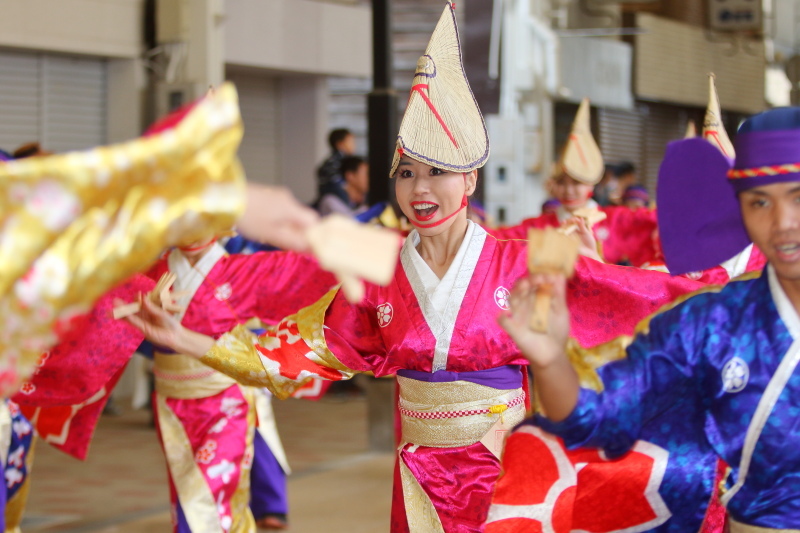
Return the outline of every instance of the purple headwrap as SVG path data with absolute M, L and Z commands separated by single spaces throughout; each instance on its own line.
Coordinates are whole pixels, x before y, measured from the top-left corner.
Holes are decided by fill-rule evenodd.
M 678 274 L 712 268 L 742 251 L 751 241 L 744 228 L 737 193 L 754 187 L 789 181 L 800 181 L 800 107 L 774 109 L 754 116 L 742 124 L 734 142 L 736 157 L 734 164 L 705 139 L 688 139 L 670 143 L 660 169 L 657 190 L 659 231 L 666 263 L 671 273 Z

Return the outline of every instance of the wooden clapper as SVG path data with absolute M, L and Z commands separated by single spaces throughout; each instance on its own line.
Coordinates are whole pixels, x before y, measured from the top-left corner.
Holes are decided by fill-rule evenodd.
M 573 214 L 576 217 L 584 219 L 588 228 L 591 229 L 596 224 L 606 219 L 608 214 L 593 207 L 585 207 L 580 209 L 575 210 Z M 577 231 L 578 227 L 575 223 L 567 223 L 558 230 L 566 235 L 570 235 Z
M 392 280 L 397 263 L 401 243 L 398 233 L 376 226 L 364 225 L 342 215 L 333 214 L 322 219 L 322 221 L 308 230 L 307 236 L 312 252 L 323 268 L 335 274 L 342 284 L 342 289 L 349 302 L 359 303 L 364 295 L 364 287 L 361 280 L 384 286 Z
M 165 272 L 161 277 L 152 291 L 146 296 L 153 303 L 171 313 L 178 313 L 184 309 L 177 305 L 174 299 L 175 294 L 169 291 L 176 280 L 176 275 L 171 272 Z M 116 306 L 113 308 L 113 318 L 120 319 L 135 314 L 141 310 L 141 302 L 133 302 Z
M 528 266 L 530 274 L 563 274 L 567 278 L 571 277 L 574 271 L 574 266 L 578 256 L 578 242 L 575 238 L 565 234 L 554 228 L 541 229 L 530 229 L 528 233 Z M 538 286 L 534 297 L 533 311 L 529 326 L 535 332 L 548 333 L 549 314 L 552 292 L 552 287 L 548 285 Z

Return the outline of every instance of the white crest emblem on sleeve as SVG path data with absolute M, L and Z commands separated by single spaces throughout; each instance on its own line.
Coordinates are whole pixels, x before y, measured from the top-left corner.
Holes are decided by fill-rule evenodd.
M 220 301 L 224 301 L 230 298 L 232 294 L 232 286 L 228 283 L 224 283 L 216 288 L 215 293 L 215 298 Z
M 747 385 L 749 377 L 749 368 L 746 362 L 737 356 L 728 361 L 724 366 L 721 373 L 724 391 L 728 393 L 737 393 L 743 390 Z
M 507 310 L 511 307 L 509 305 L 510 291 L 504 287 L 500 285 L 495 291 L 494 296 L 496 304 L 503 310 Z
M 387 326 L 391 323 L 393 316 L 393 308 L 391 304 L 387 302 L 382 304 L 377 307 L 377 315 L 379 326 L 383 328 Z

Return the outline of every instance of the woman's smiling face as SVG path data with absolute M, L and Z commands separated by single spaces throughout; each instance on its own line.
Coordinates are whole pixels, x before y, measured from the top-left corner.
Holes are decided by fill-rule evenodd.
M 462 213 L 466 198 L 474 193 L 476 184 L 476 172 L 472 171 L 464 174 L 442 170 L 403 156 L 398 165 L 395 175 L 396 180 L 395 184 L 397 201 L 404 214 L 417 229 L 420 235 L 431 236 L 439 234 L 451 227 L 454 221 L 462 217 L 466 220 L 466 212 Z

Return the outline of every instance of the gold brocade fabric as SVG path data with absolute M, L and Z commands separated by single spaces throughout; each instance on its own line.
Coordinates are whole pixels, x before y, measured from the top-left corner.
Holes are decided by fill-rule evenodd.
M 236 383 L 234 379 L 206 366 L 196 359 L 183 354 L 164 354 L 156 352 L 154 356 L 154 364 L 155 386 L 156 392 L 166 397 L 182 399 L 194 399 L 210 397 L 223 391 Z
M 261 325 L 267 332 L 257 337 L 245 326 L 238 326 L 218 339 L 214 346 L 200 359 L 202 363 L 227 375 L 244 385 L 268 388 L 278 399 L 285 399 L 308 380 L 332 369 L 340 379 L 348 379 L 356 373 L 344 365 L 330 352 L 325 341 L 323 325 L 326 310 L 339 290 L 337 286 L 315 303 L 284 319 L 276 326 Z M 292 367 L 290 371 L 283 367 L 281 361 Z M 275 353 L 275 358 L 270 357 L 270 353 Z
M 410 533 L 445 533 L 440 518 L 431 500 L 402 459 L 400 457 L 399 462 L 400 475 L 403 491 L 403 498 L 406 511 L 406 517 Z
M 728 528 L 729 533 L 800 533 L 800 529 L 782 529 L 766 528 L 757 526 L 753 526 L 737 522 L 729 517 Z
M 569 338 L 567 345 L 567 354 L 573 367 L 578 374 L 581 386 L 598 392 L 603 390 L 603 384 L 595 370 L 604 364 L 626 357 L 626 349 L 633 337 L 623 336 L 589 349 L 581 347 L 576 340 Z
M 231 499 L 231 509 L 233 522 L 229 533 L 249 533 L 255 530 L 255 521 L 250 506 L 250 491 L 252 460 L 252 454 L 254 454 L 254 442 L 257 420 L 255 391 L 242 387 L 242 393 L 248 404 L 248 427 L 252 429 L 247 432 L 246 450 L 248 450 L 240 466 L 240 476 L 238 486 Z
M 243 133 L 235 89 L 229 83 L 200 101 L 174 128 L 122 144 L 54 156 L 36 157 L 0 164 L 0 298 L 0 393 L 8 395 L 32 370 L 39 357 L 56 340 L 52 330 L 74 314 L 88 310 L 97 298 L 121 281 L 146 268 L 166 247 L 195 240 L 212 231 L 222 231 L 232 226 L 244 208 L 244 175 L 235 154 Z
M 158 421 L 168 468 L 190 529 L 202 533 L 222 533 L 215 499 L 196 463 L 190 442 L 180 421 L 162 396 L 157 394 L 155 398 Z
M 400 397 L 399 408 L 422 413 L 454 413 L 464 411 L 488 409 L 492 406 L 508 404 L 511 400 L 523 394 L 523 389 L 501 390 L 465 381 L 460 381 L 441 383 L 431 383 L 397 376 Z M 401 414 L 402 430 L 402 441 L 417 445 L 445 448 L 453 447 L 468 446 L 480 441 L 500 418 L 511 428 L 522 421 L 525 416 L 525 404 L 521 403 L 500 413 L 486 414 L 485 413 L 436 419 L 418 418 Z

